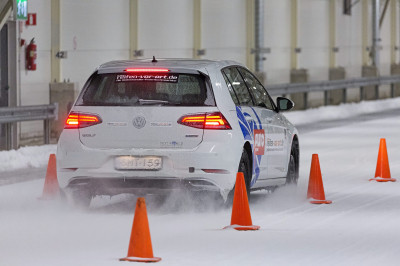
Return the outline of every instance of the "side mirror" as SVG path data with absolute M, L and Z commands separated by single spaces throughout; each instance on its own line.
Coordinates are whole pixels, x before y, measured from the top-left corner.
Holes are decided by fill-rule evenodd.
M 277 100 L 278 111 L 287 111 L 293 108 L 294 107 L 294 103 L 290 100 L 286 98 L 282 97 L 278 97 Z

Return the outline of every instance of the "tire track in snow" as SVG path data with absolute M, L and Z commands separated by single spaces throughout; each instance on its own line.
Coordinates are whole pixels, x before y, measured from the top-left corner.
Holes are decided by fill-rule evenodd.
M 270 214 L 277 218 L 287 215 L 285 214 L 292 214 L 291 218 L 303 215 L 303 214 L 311 212 L 315 212 L 326 206 L 322 205 L 312 205 L 305 199 L 303 204 L 298 206 L 286 209 L 284 211 L 280 211 L 276 213 L 272 213 Z M 353 187 L 345 191 L 348 195 L 343 197 L 343 196 L 338 197 L 343 193 L 338 193 L 338 192 L 330 194 L 328 199 L 332 200 L 333 202 L 332 204 L 346 200 L 350 198 L 358 196 L 358 194 L 352 193 L 357 191 L 361 188 L 370 186 L 372 188 L 362 191 L 369 192 L 375 188 L 369 184 L 371 183 L 366 183 L 358 186 Z M 272 222 L 268 222 L 269 225 L 273 225 L 281 222 L 287 220 L 287 218 L 283 218 L 281 219 L 276 219 Z M 257 220 L 261 223 L 266 221 L 265 220 Z M 268 204 L 268 197 L 265 202 Z

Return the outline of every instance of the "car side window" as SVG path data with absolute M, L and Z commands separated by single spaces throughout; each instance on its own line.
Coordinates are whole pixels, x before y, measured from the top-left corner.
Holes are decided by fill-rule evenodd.
M 225 73 L 222 73 L 223 76 L 228 88 L 229 94 L 230 92 L 231 97 L 235 104 L 235 105 L 239 105 L 239 102 L 235 93 L 230 82 L 226 76 Z
M 274 110 L 274 105 L 272 101 L 267 93 L 265 89 L 262 85 L 255 77 L 252 73 L 247 70 L 243 68 L 240 68 L 240 71 L 244 78 L 245 82 L 249 89 L 249 90 L 253 97 L 256 106 L 264 107 L 268 109 Z
M 251 96 L 247 87 L 242 77 L 239 72 L 236 68 L 228 68 L 223 70 L 223 72 L 226 76 L 228 80 L 231 84 L 235 93 L 240 104 L 240 105 L 247 106 L 254 106 Z

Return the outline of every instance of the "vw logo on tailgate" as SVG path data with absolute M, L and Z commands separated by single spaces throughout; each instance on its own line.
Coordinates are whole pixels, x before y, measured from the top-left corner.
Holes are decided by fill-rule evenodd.
M 134 118 L 132 122 L 134 127 L 138 129 L 140 129 L 144 127 L 146 123 L 146 121 L 144 117 L 142 116 L 138 116 Z

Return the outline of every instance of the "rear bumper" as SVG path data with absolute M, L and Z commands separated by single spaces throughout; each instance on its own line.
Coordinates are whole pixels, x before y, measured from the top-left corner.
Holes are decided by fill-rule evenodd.
M 123 193 L 132 193 L 141 196 L 143 195 L 154 194 L 160 195 L 165 194 L 169 194 L 175 191 L 183 190 L 196 191 L 220 192 L 220 189 L 210 181 L 203 178 L 191 178 L 183 179 L 166 177 L 128 178 L 95 178 L 83 176 L 72 178 L 66 189 L 79 190 L 81 189 L 90 192 L 90 194 L 94 196 L 99 195 L 115 195 Z
M 161 193 L 173 190 L 175 186 L 187 188 L 188 183 L 191 190 L 199 189 L 211 191 L 219 191 L 225 199 L 235 184 L 237 171 L 243 147 L 242 139 L 236 139 L 237 134 L 233 134 L 229 131 L 211 132 L 203 136 L 203 142 L 195 148 L 190 150 L 178 149 L 93 149 L 80 144 L 78 131 L 68 131 L 64 130 L 59 140 L 57 152 L 57 166 L 59 182 L 61 189 L 74 184 L 75 180 L 91 180 L 95 187 L 98 194 L 138 193 L 145 194 L 157 193 L 158 189 Z M 116 170 L 114 163 L 117 156 L 155 156 L 162 157 L 162 169 L 157 171 L 133 170 Z M 204 171 L 211 169 L 221 170 L 219 173 Z M 166 188 L 160 188 L 159 184 L 168 184 Z

